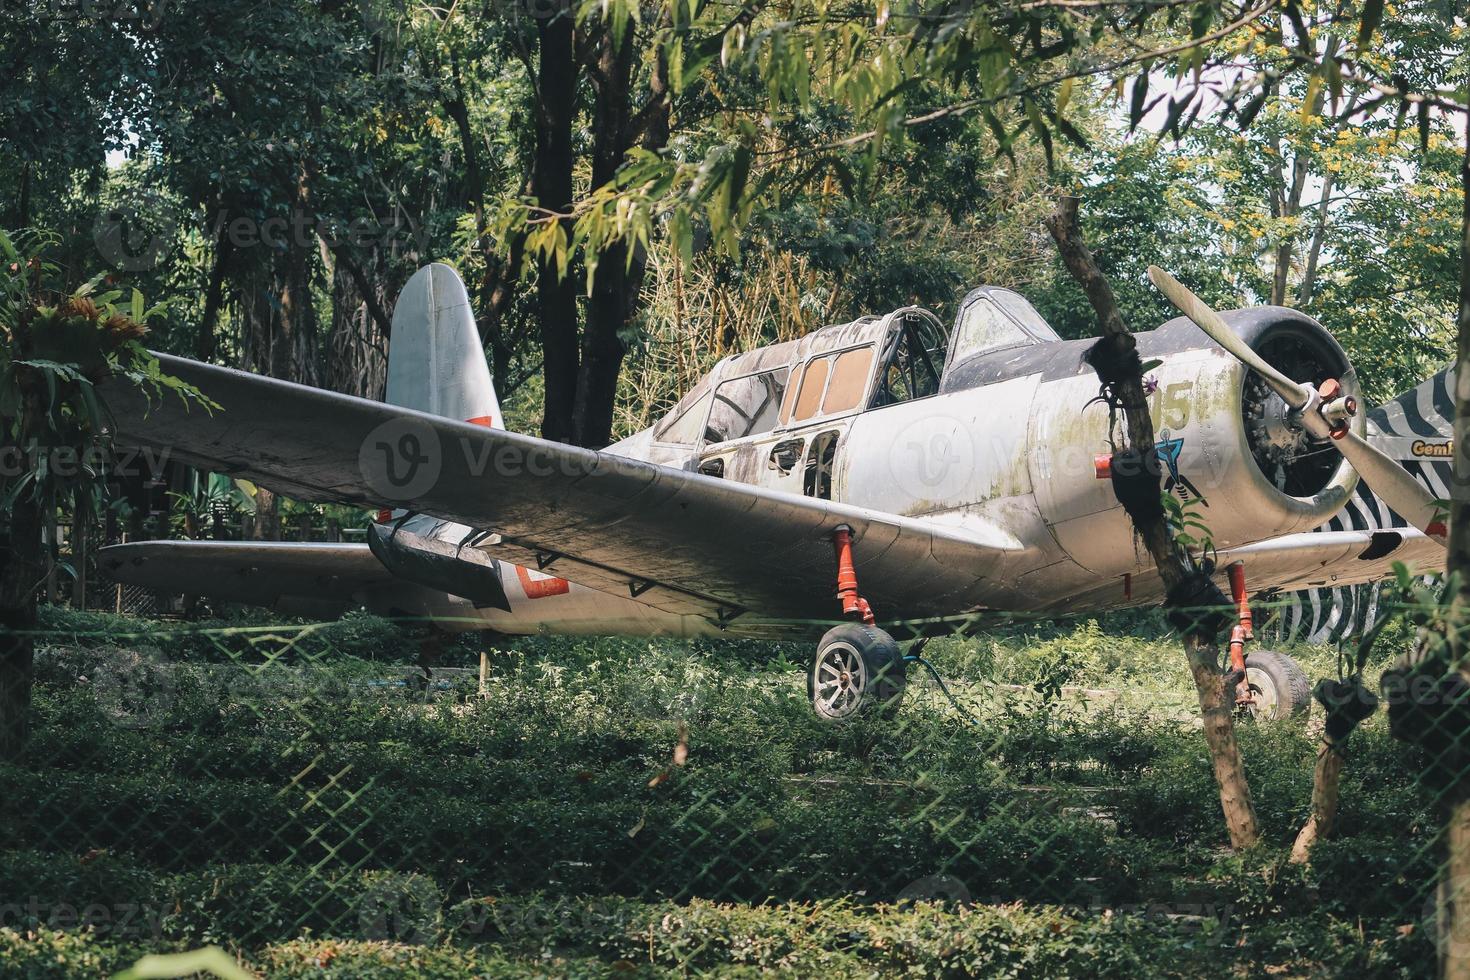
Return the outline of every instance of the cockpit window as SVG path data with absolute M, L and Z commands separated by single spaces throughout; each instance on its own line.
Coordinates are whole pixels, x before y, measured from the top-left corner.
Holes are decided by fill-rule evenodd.
M 908 315 L 903 317 L 888 339 L 884 355 L 883 373 L 872 401 L 874 407 L 937 394 L 947 350 L 948 337 L 942 326 L 929 316 Z
M 1035 342 L 1026 332 L 986 297 L 978 297 L 964 310 L 955 344 L 957 358 L 984 351 Z
M 792 415 L 793 421 L 805 421 L 817 413 L 826 384 L 831 361 L 831 357 L 823 357 L 814 360 L 807 365 L 802 379 L 801 386 Z
M 716 391 L 713 405 L 706 427 L 705 437 L 707 442 L 718 443 L 771 431 L 776 426 L 778 414 L 786 389 L 789 369 L 783 367 L 778 370 L 729 380 L 721 384 Z
M 1057 335 L 1026 300 L 1014 292 L 996 288 L 984 288 L 973 293 L 962 309 L 953 342 L 952 358 L 956 362 L 977 354 L 1011 347 L 1058 340 Z
M 874 345 L 869 345 L 823 355 L 812 359 L 803 369 L 798 367 L 795 374 L 800 380 L 800 389 L 792 405 L 789 400 L 783 411 L 784 422 L 801 423 L 819 416 L 828 416 L 856 409 L 863 401 L 874 359 Z
M 1059 336 L 1030 303 L 1019 294 L 1007 289 L 993 288 L 988 291 L 988 296 L 993 300 L 1010 316 L 1035 338 L 1044 342 L 1061 340 Z
M 677 407 L 655 432 L 655 441 L 680 445 L 695 445 L 703 433 L 705 420 L 709 413 L 713 394 L 707 391 L 703 396 L 690 403 L 681 410 Z
M 862 401 L 867 385 L 873 359 L 873 346 L 868 346 L 843 352 L 836 357 L 822 406 L 823 415 L 829 415 L 854 409 Z

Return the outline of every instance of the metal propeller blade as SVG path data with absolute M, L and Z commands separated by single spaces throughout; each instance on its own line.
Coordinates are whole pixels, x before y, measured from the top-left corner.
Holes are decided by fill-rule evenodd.
M 1219 315 L 1170 274 L 1158 267 L 1150 265 L 1147 270 L 1150 279 L 1172 304 L 1204 331 L 1213 341 L 1257 373 L 1293 409 L 1300 409 L 1310 401 L 1310 389 L 1282 374 L 1252 350 L 1223 320 Z
M 1334 442 L 1340 452 L 1367 482 L 1376 494 L 1413 526 L 1442 543 L 1446 543 L 1447 528 L 1440 516 L 1440 508 L 1431 494 L 1395 460 L 1350 431 Z
M 1217 313 L 1168 273 L 1155 266 L 1148 266 L 1148 273 L 1155 286 L 1186 316 L 1220 346 L 1258 374 L 1293 410 L 1301 412 L 1301 420 L 1308 432 L 1319 439 L 1327 438 L 1385 502 L 1413 526 L 1444 544 L 1448 534 L 1432 495 L 1395 460 L 1349 430 L 1335 429 L 1321 413 L 1321 401 L 1314 388 L 1292 380 L 1267 363 L 1232 330 Z

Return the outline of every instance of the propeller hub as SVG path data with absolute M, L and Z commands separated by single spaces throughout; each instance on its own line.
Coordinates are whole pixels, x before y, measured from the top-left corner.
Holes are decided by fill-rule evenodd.
M 1247 441 L 1260 472 L 1280 491 L 1291 496 L 1310 497 L 1331 483 L 1341 459 L 1330 447 L 1334 425 L 1357 405 L 1337 376 L 1344 365 L 1335 362 L 1327 349 L 1299 331 L 1280 330 L 1265 339 L 1256 350 L 1269 364 L 1280 365 L 1285 375 L 1300 386 L 1303 403 L 1294 408 L 1266 379 L 1254 371 L 1248 372 L 1244 383 L 1242 409 Z

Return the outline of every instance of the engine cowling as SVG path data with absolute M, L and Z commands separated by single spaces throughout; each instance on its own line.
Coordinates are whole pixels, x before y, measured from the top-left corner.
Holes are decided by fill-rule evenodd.
M 1162 362 L 1149 373 L 1150 401 L 1165 488 L 1188 506 L 1208 527 L 1215 547 L 1225 548 L 1318 527 L 1344 506 L 1358 476 L 1330 445 L 1314 441 L 1293 421 L 1283 402 L 1235 359 L 1211 343 L 1193 323 L 1181 317 L 1138 337 L 1141 357 Z M 1031 477 L 1039 509 L 1051 533 L 1075 563 L 1096 575 L 1119 575 L 1147 567 L 1149 559 L 1134 542 L 1130 524 L 1116 513 L 1120 508 L 1109 479 L 1099 479 L 1096 460 L 1111 453 L 1109 407 L 1099 400 L 1078 411 L 1098 390 L 1097 377 L 1072 349 L 1036 388 L 1029 431 Z M 1312 318 L 1285 308 L 1261 307 L 1221 314 L 1253 348 L 1295 380 L 1316 384 L 1336 378 L 1345 394 L 1358 397 L 1358 385 L 1346 355 L 1328 332 Z M 1361 413 L 1349 423 L 1360 433 L 1366 423 Z M 1092 341 L 1056 345 L 1060 348 L 1089 347 Z M 1122 433 L 1123 421 L 1119 412 L 1116 431 Z

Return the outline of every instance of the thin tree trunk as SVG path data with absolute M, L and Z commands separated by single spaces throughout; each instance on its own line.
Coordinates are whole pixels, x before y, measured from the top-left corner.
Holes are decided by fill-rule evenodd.
M 43 534 L 45 520 L 43 504 L 23 494 L 12 504 L 9 529 L 0 529 L 0 760 L 15 760 L 20 756 L 28 739 L 34 659 L 33 631 L 37 626 L 36 589 L 44 573 Z M 23 420 L 34 420 L 43 410 L 35 394 L 27 394 L 21 408 Z M 23 423 L 19 444 L 26 445 L 32 439 L 31 423 Z
M 1324 738 L 1323 744 L 1319 747 L 1314 772 L 1311 814 L 1296 838 L 1290 856 L 1291 863 L 1304 864 L 1308 862 L 1311 850 L 1317 841 L 1330 836 L 1334 827 L 1338 808 L 1340 777 L 1345 758 L 1340 747 L 1331 738 Z
M 1458 664 L 1464 653 L 1463 638 L 1465 612 L 1470 608 L 1470 462 L 1470 386 L 1464 382 L 1470 378 L 1470 126 L 1467 126 L 1461 167 L 1462 227 L 1455 396 L 1454 441 L 1454 477 L 1452 484 L 1446 576 L 1460 575 L 1458 591 L 1451 599 L 1452 609 L 1446 626 L 1453 664 Z M 1470 980 L 1470 775 L 1462 766 L 1455 771 L 1446 793 L 1446 860 L 1441 872 L 1439 919 L 1440 925 L 1440 976 L 1452 980 Z M 1449 733 L 1456 745 L 1466 745 L 1470 732 Z
M 1202 721 L 1232 847 L 1239 850 L 1252 846 L 1259 840 L 1259 829 L 1233 726 L 1233 701 L 1220 668 L 1219 649 L 1214 640 L 1186 630 L 1184 637 L 1185 654 L 1196 686 Z M 1119 310 L 1113 292 L 1082 237 L 1077 218 L 1078 199 L 1064 196 L 1045 222 L 1071 275 L 1079 283 L 1098 315 L 1105 338 L 1110 338 L 1131 352 L 1135 343 Z M 1145 460 L 1153 457 L 1154 433 L 1140 374 L 1136 372 L 1116 385 L 1115 392 L 1123 401 L 1129 446 Z M 1154 561 L 1166 589 L 1172 590 L 1190 574 L 1175 546 L 1162 515 L 1135 528 Z M 1157 468 L 1147 469 L 1157 480 Z
M 573 422 L 573 442 L 597 449 L 610 442 L 617 383 L 626 350 L 620 335 L 631 312 L 629 289 L 635 286 L 628 268 L 628 244 L 616 241 L 601 252 L 591 284 L 582 347 Z M 592 185 L 599 188 L 614 179 L 631 145 L 629 85 L 633 52 L 631 32 L 626 32 L 619 44 L 605 28 L 597 48 L 598 58 L 592 72 L 596 89 L 593 119 Z
M 31 190 L 33 163 L 28 159 L 22 165 L 17 214 L 16 230 L 27 228 L 30 222 Z
M 575 409 L 573 442 L 598 449 L 611 441 L 618 382 L 627 351 L 622 336 L 639 307 L 648 260 L 642 248 L 620 241 L 607 248 L 600 256 L 588 303 Z M 609 34 L 603 36 L 594 75 L 597 82 L 597 100 L 594 112 L 593 184 L 597 187 L 614 180 L 641 129 L 644 149 L 659 150 L 666 147 L 669 133 L 669 109 L 667 65 L 660 56 L 650 73 L 648 101 L 635 119 L 632 114 L 631 70 L 634 58 L 631 33 L 618 45 Z
M 71 535 L 71 548 L 74 571 L 72 604 L 75 609 L 82 610 L 86 609 L 86 602 L 88 554 L 89 517 L 85 508 L 79 502 L 74 505 Z
M 1334 186 L 1334 174 L 1329 172 L 1324 176 L 1312 238 L 1310 242 L 1302 281 L 1298 288 L 1297 307 L 1304 308 L 1309 304 L 1313 296 L 1321 252 L 1324 242 L 1328 216 L 1329 203 Z
M 253 525 L 250 537 L 255 540 L 266 541 L 281 541 L 281 531 L 278 507 L 279 503 L 277 497 L 273 492 L 262 487 L 257 487 L 255 497 L 256 508 Z
M 216 324 L 223 304 L 227 265 L 233 246 L 227 233 L 227 213 L 222 211 L 219 218 L 220 228 L 216 243 L 214 259 L 205 297 L 205 303 L 198 330 L 197 350 L 200 360 L 211 361 L 217 349 Z
M 539 23 L 538 121 L 532 191 L 543 211 L 569 216 L 573 200 L 573 163 L 572 130 L 578 72 L 575 59 L 573 21 L 570 10 L 564 10 Z M 572 439 L 579 365 L 577 291 L 575 280 L 570 274 L 563 275 L 552 258 L 539 257 L 537 288 L 545 388 L 541 434 L 548 439 L 565 442 Z M 566 234 L 571 237 L 571 218 L 561 218 Z

